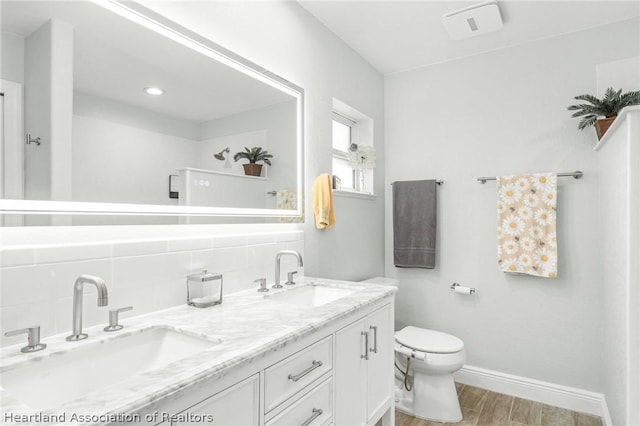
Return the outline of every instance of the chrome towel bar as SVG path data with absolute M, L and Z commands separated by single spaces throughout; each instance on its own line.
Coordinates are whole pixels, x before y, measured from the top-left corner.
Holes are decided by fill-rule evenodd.
M 584 173 L 581 171 L 574 171 L 576 172 L 562 173 L 558 173 L 557 176 L 560 177 L 574 177 L 575 179 L 579 179 L 583 177 Z M 478 176 L 477 181 L 483 184 L 490 180 L 495 180 L 498 178 L 494 176 L 495 177 L 479 177 Z
M 435 180 L 436 184 L 440 186 L 444 184 L 444 180 L 436 180 L 436 182 Z M 396 182 L 391 182 L 390 185 L 394 185 L 392 184 Z

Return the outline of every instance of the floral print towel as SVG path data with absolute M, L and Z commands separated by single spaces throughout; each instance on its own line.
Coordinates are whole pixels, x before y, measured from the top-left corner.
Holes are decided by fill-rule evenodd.
M 297 194 L 295 190 L 280 190 L 276 192 L 276 208 L 278 209 L 295 210 L 297 207 Z M 299 217 L 290 217 L 284 216 L 279 218 L 279 222 L 284 223 L 296 223 L 303 222 L 304 214 Z
M 498 200 L 497 204 L 498 262 L 500 270 L 504 272 L 525 274 L 555 279 L 557 272 L 556 213 L 557 175 L 549 173 L 540 174 L 501 176 L 497 178 Z

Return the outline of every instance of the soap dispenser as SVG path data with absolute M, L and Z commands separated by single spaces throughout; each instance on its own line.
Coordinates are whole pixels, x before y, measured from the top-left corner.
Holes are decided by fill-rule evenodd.
M 205 268 L 201 273 L 193 274 L 187 276 L 187 304 L 199 308 L 204 308 L 223 303 L 222 301 L 223 276 L 219 273 L 209 273 Z

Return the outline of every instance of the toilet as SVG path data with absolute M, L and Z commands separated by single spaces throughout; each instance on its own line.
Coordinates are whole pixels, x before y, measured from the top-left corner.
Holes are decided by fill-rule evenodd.
M 466 355 L 463 340 L 446 333 L 412 326 L 408 326 L 395 333 L 396 393 L 396 408 L 413 416 L 424 419 L 441 422 L 459 422 L 463 418 L 453 377 L 453 373 L 460 369 L 465 363 Z M 398 281 L 390 278 L 376 277 L 362 282 L 398 286 Z M 405 386 L 405 382 L 409 386 L 409 390 Z M 405 380 L 407 372 L 409 377 Z
M 401 371 L 401 386 L 397 408 L 419 418 L 442 422 L 457 422 L 463 419 L 453 377 L 453 373 L 461 368 L 465 362 L 466 355 L 463 341 L 456 337 L 446 333 L 412 326 L 408 326 L 395 333 L 395 355 L 396 363 Z M 407 370 L 407 363 L 409 363 L 408 375 L 412 377 L 413 386 L 410 391 L 405 388 L 404 374 Z

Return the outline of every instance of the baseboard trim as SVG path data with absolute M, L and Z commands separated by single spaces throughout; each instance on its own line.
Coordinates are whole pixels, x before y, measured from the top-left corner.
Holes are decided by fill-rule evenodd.
M 454 374 L 455 380 L 460 383 L 487 389 L 495 392 L 509 394 L 517 397 L 589 414 L 600 416 L 606 426 L 612 425 L 605 398 L 603 394 L 587 391 L 580 389 L 555 384 L 471 366 L 465 366 Z

